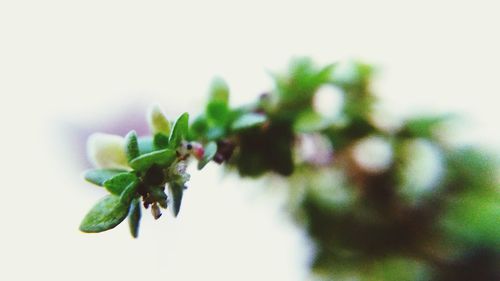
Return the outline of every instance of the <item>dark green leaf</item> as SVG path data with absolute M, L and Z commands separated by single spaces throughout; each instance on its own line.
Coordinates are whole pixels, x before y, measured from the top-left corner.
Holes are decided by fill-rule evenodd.
M 126 155 L 129 162 L 140 155 L 138 143 L 137 136 L 136 132 L 132 130 L 126 135 L 125 140 L 126 143 L 125 148 Z
M 130 204 L 133 198 L 135 197 L 138 186 L 138 180 L 134 180 L 136 181 L 131 182 L 123 191 L 120 196 L 120 200 L 122 200 L 122 204 L 123 203 L 127 205 L 131 205 Z
M 127 172 L 128 171 L 117 169 L 95 169 L 93 170 L 89 170 L 85 172 L 84 177 L 87 181 L 100 186 L 104 186 L 104 182 L 109 179 L 121 173 Z
M 197 140 L 204 138 L 208 129 L 208 125 L 205 116 L 201 115 L 196 118 L 193 122 L 190 127 L 190 131 L 189 136 L 190 140 L 199 139 Z
M 188 129 L 189 116 L 188 113 L 183 113 L 177 120 L 174 125 L 173 129 L 170 136 L 169 143 L 169 147 L 172 149 L 176 149 L 180 145 L 181 141 L 187 137 Z
M 217 145 L 215 142 L 211 142 L 207 144 L 204 149 L 204 153 L 203 157 L 198 163 L 198 169 L 201 170 L 207 163 L 211 161 L 216 154 L 217 152 Z
M 82 232 L 93 233 L 105 231 L 113 228 L 123 221 L 127 215 L 129 208 L 129 204 L 124 204 L 120 197 L 115 195 L 110 194 L 105 197 L 98 202 L 86 215 L 81 223 L 79 228 Z
M 266 122 L 267 120 L 266 116 L 262 114 L 254 113 L 246 113 L 234 121 L 231 126 L 231 129 L 236 131 L 239 130 L 247 129 L 259 126 Z
M 158 133 L 154 135 L 154 146 L 158 149 L 164 149 L 168 147 L 169 139 L 169 137 L 163 133 Z
M 139 233 L 139 229 L 141 216 L 141 208 L 139 199 L 134 199 L 130 207 L 128 218 L 129 227 L 131 235 L 135 238 L 137 238 Z
M 155 164 L 162 166 L 167 166 L 175 160 L 176 156 L 176 151 L 169 149 L 165 149 L 156 151 L 141 155 L 130 162 L 130 166 L 134 169 L 138 171 L 143 171 Z
M 111 193 L 116 195 L 120 195 L 130 183 L 131 183 L 138 180 L 136 176 L 134 174 L 125 172 L 126 173 L 122 173 L 118 174 L 111 178 L 107 180 L 103 183 L 104 187 Z
M 184 186 L 173 182 L 168 185 L 169 192 L 169 196 L 172 200 L 171 207 L 172 205 L 172 211 L 175 217 L 177 216 L 180 210 L 182 199 Z

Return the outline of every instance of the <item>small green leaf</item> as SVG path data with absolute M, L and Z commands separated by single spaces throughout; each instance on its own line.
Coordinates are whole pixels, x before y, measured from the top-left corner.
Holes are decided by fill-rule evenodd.
M 169 135 L 171 130 L 170 126 L 170 122 L 168 121 L 160 107 L 157 105 L 155 105 L 150 108 L 148 115 L 148 122 L 151 130 L 153 134 L 160 133 L 160 132 Z
M 267 119 L 265 115 L 256 113 L 246 113 L 234 121 L 231 126 L 231 129 L 236 131 L 239 130 L 247 129 L 255 127 L 261 125 L 267 121 Z
M 120 173 L 111 178 L 110 178 L 103 183 L 104 187 L 111 193 L 116 195 L 120 195 L 130 183 L 131 183 L 138 180 L 136 176 L 134 174 L 130 173 Z
M 168 185 L 169 195 L 169 196 L 172 200 L 172 211 L 175 218 L 178 214 L 180 210 L 182 199 L 184 186 L 178 184 L 174 182 L 172 182 Z
M 168 147 L 169 139 L 168 135 L 166 135 L 163 133 L 158 133 L 154 135 L 154 141 L 153 139 L 154 145 L 157 149 L 164 149 Z
M 174 149 L 175 149 L 180 145 L 181 141 L 187 137 L 188 130 L 189 114 L 187 113 L 183 113 L 177 120 L 174 125 L 173 129 L 170 136 L 169 143 L 169 148 Z
M 210 92 L 210 98 L 208 102 L 205 110 L 207 119 L 213 124 L 218 125 L 225 125 L 228 120 L 229 114 L 230 112 L 228 104 L 229 96 L 229 88 L 224 80 L 220 78 L 215 78 L 212 82 Z
M 133 198 L 135 197 L 138 186 L 138 180 L 135 180 L 129 184 L 123 191 L 120 196 L 120 200 L 125 204 L 129 206 Z
M 197 139 L 201 139 L 205 136 L 208 129 L 208 126 L 207 121 L 204 115 L 199 115 L 193 122 L 190 127 L 189 139 L 192 140 Z
M 229 88 L 225 80 L 219 77 L 215 77 L 212 81 L 211 83 L 210 90 L 210 102 L 215 101 L 213 102 L 218 102 L 227 104 L 229 99 Z
M 84 173 L 84 177 L 87 181 L 100 186 L 104 186 L 104 182 L 109 179 L 121 173 L 127 172 L 128 171 L 117 169 L 92 169 L 94 170 L 89 170 Z
M 147 137 L 142 137 L 138 138 L 138 145 L 140 154 L 146 154 L 151 152 L 155 150 L 154 147 L 154 145 L 153 138 L 149 136 Z
M 137 136 L 136 132 L 133 130 L 126 135 L 125 140 L 125 151 L 127 158 L 129 162 L 140 155 L 139 149 Z
M 162 166 L 166 166 L 175 160 L 176 154 L 175 150 L 169 149 L 163 149 L 161 150 L 155 151 L 141 155 L 130 162 L 130 166 L 134 169 L 138 171 L 143 171 L 155 164 Z
M 133 237 L 136 238 L 138 237 L 140 223 L 141 215 L 141 209 L 140 202 L 138 199 L 134 199 L 130 207 L 130 209 L 128 215 L 128 220 L 130 232 Z
M 84 218 L 80 225 L 79 229 L 83 232 L 91 233 L 95 233 L 105 231 L 111 229 L 115 227 L 124 220 L 128 213 L 129 208 L 129 204 L 124 204 L 120 197 L 115 195 L 110 194 L 105 197 L 98 202 L 87 214 Z
M 204 149 L 204 153 L 203 157 L 198 163 L 198 170 L 201 170 L 205 165 L 211 161 L 216 154 L 217 152 L 217 145 L 215 142 L 211 142 L 207 144 Z

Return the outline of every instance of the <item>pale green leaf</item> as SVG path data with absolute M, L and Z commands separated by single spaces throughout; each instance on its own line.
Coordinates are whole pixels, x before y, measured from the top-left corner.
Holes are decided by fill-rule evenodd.
M 198 169 L 201 170 L 205 165 L 211 161 L 216 154 L 217 152 L 217 145 L 215 142 L 211 142 L 207 144 L 204 149 L 204 153 L 203 157 L 198 163 Z
M 116 169 L 92 169 L 94 170 L 89 170 L 84 173 L 84 177 L 87 181 L 100 186 L 104 186 L 104 182 L 113 177 L 117 175 L 128 171 L 124 170 Z
M 128 213 L 129 208 L 129 204 L 124 204 L 120 197 L 115 195 L 110 194 L 105 197 L 98 202 L 87 214 L 84 218 L 80 225 L 79 229 L 83 232 L 91 233 L 95 233 L 105 231 L 111 229 L 115 227 L 124 220 Z
M 231 126 L 231 129 L 236 131 L 255 127 L 261 125 L 267 121 L 267 117 L 265 115 L 257 113 L 246 113 L 234 121 Z

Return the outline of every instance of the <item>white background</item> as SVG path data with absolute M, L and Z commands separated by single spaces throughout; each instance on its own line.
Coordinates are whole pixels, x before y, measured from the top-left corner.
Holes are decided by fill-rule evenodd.
M 139 240 L 130 239 L 125 224 L 110 232 L 97 235 L 82 234 L 76 229 L 84 214 L 104 192 L 83 182 L 79 175 L 81 152 L 69 145 L 71 130 L 67 124 L 97 127 L 127 110 L 142 111 L 149 102 L 159 102 L 172 117 L 183 111 L 198 112 L 203 104 L 210 79 L 215 75 L 222 75 L 229 82 L 235 105 L 249 100 L 272 85 L 266 71 L 284 69 L 290 57 L 307 54 L 323 65 L 344 58 L 361 58 L 380 67 L 374 89 L 399 113 L 430 111 L 458 112 L 466 115 L 469 139 L 497 150 L 500 136 L 498 129 L 500 47 L 499 32 L 500 22 L 498 1 L 158 1 L 0 1 L 0 120 L 1 124 L 0 241 L 0 280 L 253 280 L 303 280 L 309 251 L 301 232 L 293 226 L 279 210 L 279 197 L 260 192 L 257 184 L 224 176 L 214 164 L 202 173 L 194 173 L 180 217 L 175 220 L 169 215 L 155 222 L 146 214 Z

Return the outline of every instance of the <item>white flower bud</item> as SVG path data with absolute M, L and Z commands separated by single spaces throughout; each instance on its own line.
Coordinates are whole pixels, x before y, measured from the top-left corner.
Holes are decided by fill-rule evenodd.
M 123 137 L 116 135 L 107 134 L 101 133 L 95 133 L 88 137 L 87 144 L 87 156 L 90 162 L 97 168 L 108 168 L 129 169 L 128 166 L 125 151 L 125 141 Z

